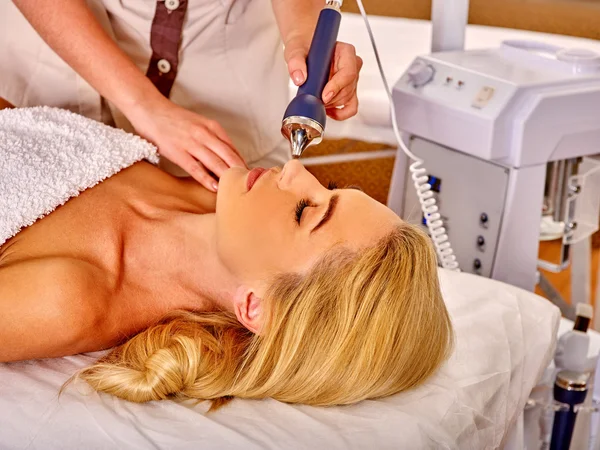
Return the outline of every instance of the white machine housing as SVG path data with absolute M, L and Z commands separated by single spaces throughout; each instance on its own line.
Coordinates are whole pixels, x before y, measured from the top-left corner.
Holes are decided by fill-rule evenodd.
M 413 135 L 411 150 L 423 159 L 429 174 L 441 180 L 437 197 L 449 236 L 462 270 L 479 273 L 532 291 L 536 283 L 539 231 L 547 162 L 574 158 L 600 153 L 600 56 L 588 50 L 564 49 L 534 42 L 508 41 L 496 49 L 444 52 L 418 57 L 394 86 L 393 93 L 398 128 Z M 388 205 L 410 221 L 420 222 L 422 218 L 408 172 L 406 157 L 397 155 Z M 482 213 L 488 219 L 482 222 Z

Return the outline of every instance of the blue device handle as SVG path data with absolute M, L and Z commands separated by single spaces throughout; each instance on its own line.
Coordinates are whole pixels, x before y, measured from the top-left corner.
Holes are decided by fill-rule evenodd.
M 307 117 L 316 121 L 324 128 L 326 121 L 326 111 L 322 99 L 323 90 L 329 79 L 333 54 L 337 40 L 338 31 L 341 20 L 341 14 L 336 10 L 329 8 L 324 8 L 320 13 L 307 58 L 307 78 L 304 84 L 300 86 L 295 97 L 288 106 L 284 114 L 284 119 L 293 116 Z
M 329 79 L 331 64 L 336 43 L 341 19 L 341 14 L 336 10 L 329 8 L 325 8 L 320 13 L 307 58 L 306 62 L 307 66 L 307 78 L 304 84 L 299 87 L 297 95 L 307 94 L 321 99 L 323 90 Z
M 574 406 L 583 403 L 586 397 L 587 391 L 568 391 L 556 385 L 554 387 L 554 398 L 558 401 L 569 405 L 569 410 L 565 411 L 559 411 L 555 412 L 553 427 L 552 432 L 550 450 L 569 450 L 575 425 L 577 413 L 574 410 Z

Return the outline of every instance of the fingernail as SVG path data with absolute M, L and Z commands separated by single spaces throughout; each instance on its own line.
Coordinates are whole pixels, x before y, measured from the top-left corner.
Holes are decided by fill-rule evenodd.
M 324 103 L 328 103 L 333 97 L 333 93 L 331 90 L 324 95 Z
M 213 182 L 212 185 L 213 188 L 215 192 L 218 190 L 218 186 L 217 182 Z
M 293 72 L 292 77 L 292 78 L 294 82 L 297 86 L 301 85 L 304 81 L 304 76 L 301 70 L 297 70 Z

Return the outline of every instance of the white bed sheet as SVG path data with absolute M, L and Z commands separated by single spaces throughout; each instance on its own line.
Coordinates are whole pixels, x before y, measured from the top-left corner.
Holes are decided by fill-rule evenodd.
M 92 392 L 83 384 L 70 387 L 57 399 L 57 393 L 61 385 L 77 369 L 91 363 L 96 355 L 82 355 L 58 359 L 6 364 L 0 364 L 0 448 L 19 449 L 260 449 L 416 449 L 421 448 L 479 450 L 498 447 L 511 424 L 522 409 L 529 393 L 552 356 L 559 319 L 559 310 L 545 300 L 530 293 L 498 282 L 467 274 L 450 273 L 442 270 L 440 274 L 443 291 L 456 330 L 457 344 L 453 356 L 431 380 L 419 388 L 388 398 L 345 407 L 320 408 L 280 403 L 272 400 L 256 401 L 236 400 L 216 413 L 205 415 L 206 403 L 162 401 L 139 405 Z
M 388 99 L 383 86 L 371 45 L 362 17 L 357 14 L 343 13 L 338 40 L 351 43 L 356 47 L 356 51 L 364 60 L 358 85 L 357 94 L 360 104 L 357 116 L 342 122 L 328 120 L 325 133 L 328 139 L 349 138 L 371 142 L 386 143 L 393 147 L 398 146 L 391 127 Z M 370 16 L 370 22 L 388 82 L 392 87 L 412 61 L 419 55 L 430 53 L 431 43 L 431 25 L 430 21 L 376 16 Z M 502 41 L 510 39 L 542 41 L 557 46 L 571 48 L 584 48 L 600 53 L 600 41 L 552 34 L 502 28 L 472 25 L 468 25 L 466 30 L 465 45 L 466 50 L 499 47 Z M 295 95 L 297 88 L 291 83 L 290 96 Z

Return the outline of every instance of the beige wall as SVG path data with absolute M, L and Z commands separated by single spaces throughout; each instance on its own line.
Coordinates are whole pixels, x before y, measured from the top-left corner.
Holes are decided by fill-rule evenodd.
M 470 0 L 469 23 L 483 25 L 521 29 L 600 39 L 600 0 Z M 430 19 L 431 0 L 363 0 L 366 9 L 369 14 L 424 19 Z M 359 12 L 354 0 L 346 0 L 343 10 L 353 12 Z

